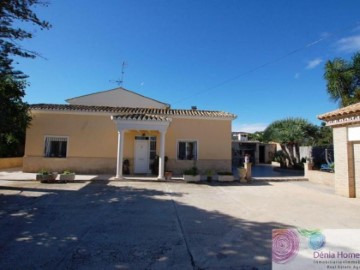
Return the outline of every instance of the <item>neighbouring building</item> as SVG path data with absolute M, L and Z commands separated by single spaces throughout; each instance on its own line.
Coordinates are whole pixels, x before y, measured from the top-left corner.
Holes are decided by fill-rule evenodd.
M 43 168 L 55 171 L 61 171 L 67 169 L 80 173 L 104 173 L 115 174 L 120 180 L 123 176 L 123 160 L 130 161 L 130 174 L 150 174 L 152 166 L 158 156 L 158 178 L 164 178 L 164 170 L 173 171 L 174 174 L 179 174 L 195 165 L 203 172 L 210 169 L 214 171 L 231 171 L 231 124 L 236 115 L 227 112 L 192 109 L 171 109 L 169 105 L 122 88 L 117 88 L 110 90 L 73 98 L 67 100 L 68 104 L 34 104 L 30 106 L 32 121 L 26 133 L 26 141 L 23 168 L 24 172 L 36 172 Z
M 232 132 L 232 152 L 233 166 L 236 167 L 240 166 L 244 163 L 244 159 L 245 155 L 250 155 L 250 162 L 254 164 L 264 163 L 266 164 L 271 162 L 273 158 L 277 148 L 276 144 L 266 143 L 262 143 L 258 141 L 253 141 L 249 140 L 249 133 L 243 132 Z
M 360 102 L 334 111 L 323 114 L 318 116 L 319 119 L 325 121 L 327 125 L 333 128 L 334 157 L 335 163 L 335 192 L 340 195 L 352 198 L 360 197 Z

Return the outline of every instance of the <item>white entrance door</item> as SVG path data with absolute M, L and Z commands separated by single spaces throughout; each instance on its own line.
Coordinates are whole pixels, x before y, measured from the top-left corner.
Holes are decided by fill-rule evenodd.
M 135 157 L 134 172 L 137 173 L 148 173 L 149 171 L 149 141 L 147 140 L 135 140 Z

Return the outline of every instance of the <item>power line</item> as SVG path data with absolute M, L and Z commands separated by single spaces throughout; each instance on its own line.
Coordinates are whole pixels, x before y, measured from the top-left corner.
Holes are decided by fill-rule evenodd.
M 264 63 L 258 66 L 248 70 L 233 77 L 225 80 L 215 85 L 186 97 L 171 104 L 177 104 L 186 100 L 193 98 L 193 97 L 201 95 L 201 94 L 210 92 L 222 86 L 256 71 L 264 68 L 270 65 L 277 63 L 290 56 L 311 47 L 325 40 L 335 36 L 342 32 L 351 28 L 354 28 L 354 24 L 350 25 L 352 26 L 343 27 L 345 28 L 338 29 L 332 33 L 328 34 L 325 36 L 317 40 L 310 42 L 305 45 L 287 53 L 284 55 Z M 355 27 L 358 27 L 360 24 L 358 21 L 356 24 L 355 22 Z

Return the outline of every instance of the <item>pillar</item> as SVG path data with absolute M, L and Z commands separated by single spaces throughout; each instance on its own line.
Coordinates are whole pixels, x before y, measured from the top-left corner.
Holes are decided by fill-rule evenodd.
M 165 139 L 166 131 L 160 131 L 160 145 L 159 162 L 159 171 L 158 178 L 159 180 L 163 180 L 165 179 L 164 175 L 165 165 Z
M 124 139 L 124 135 L 125 131 L 124 130 L 120 130 L 119 132 L 118 130 L 118 141 L 117 156 L 117 160 L 116 175 L 116 179 L 123 179 L 123 157 Z
M 339 195 L 352 198 L 355 197 L 354 171 L 354 160 L 353 147 L 351 142 L 348 142 L 348 128 L 342 126 L 340 127 L 334 127 L 333 130 L 334 152 L 335 168 L 335 193 Z
M 252 175 L 251 171 L 252 163 L 248 162 L 246 163 L 245 161 L 244 166 L 246 170 L 246 178 L 248 182 L 250 181 L 252 176 L 250 175 Z

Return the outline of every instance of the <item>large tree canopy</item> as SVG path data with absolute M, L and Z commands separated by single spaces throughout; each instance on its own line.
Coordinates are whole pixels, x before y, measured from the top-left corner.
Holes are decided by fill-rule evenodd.
M 22 101 L 25 91 L 26 84 L 25 80 L 17 79 L 13 75 L 9 74 L 0 73 L 0 150 L 0 157 L 17 156 L 21 156 L 23 153 L 23 146 L 25 138 L 25 130 L 30 121 L 30 118 L 28 114 L 28 105 Z
M 300 160 L 299 145 L 312 145 L 316 139 L 318 131 L 317 127 L 306 120 L 301 118 L 289 118 L 281 120 L 275 121 L 266 128 L 264 132 L 264 139 L 267 141 L 271 141 L 279 143 L 282 149 L 283 153 L 287 160 L 290 167 L 294 167 Z
M 28 58 L 35 58 L 38 54 L 21 47 L 19 43 L 23 40 L 32 38 L 33 34 L 27 30 L 19 27 L 19 25 L 24 25 L 24 23 L 28 23 L 41 29 L 48 29 L 51 27 L 48 22 L 40 20 L 31 8 L 37 5 L 47 5 L 39 0 L 0 0 L 0 157 L 15 156 L 19 156 L 23 154 L 23 146 L 25 138 L 25 130 L 31 120 L 28 114 L 28 105 L 21 99 L 25 96 L 26 76 L 20 71 L 15 70 L 12 65 L 13 61 L 12 56 L 18 56 Z
M 355 103 L 360 102 L 360 53 L 356 53 L 353 57 L 351 61 L 347 61 L 343 59 L 337 58 L 332 61 L 328 61 L 325 66 L 325 70 L 324 77 L 327 81 L 327 91 L 330 96 L 330 98 L 336 102 L 339 102 L 340 107 L 348 106 Z
M 0 0 L 0 50 L 3 55 L 17 55 L 17 56 L 34 58 L 38 53 L 24 49 L 16 42 L 26 39 L 30 39 L 34 36 L 30 31 L 20 28 L 15 24 L 20 22 L 23 23 L 30 23 L 42 29 L 48 29 L 52 26 L 46 21 L 40 20 L 37 16 L 31 9 L 33 7 L 37 5 L 46 5 L 46 3 L 38 0 Z

